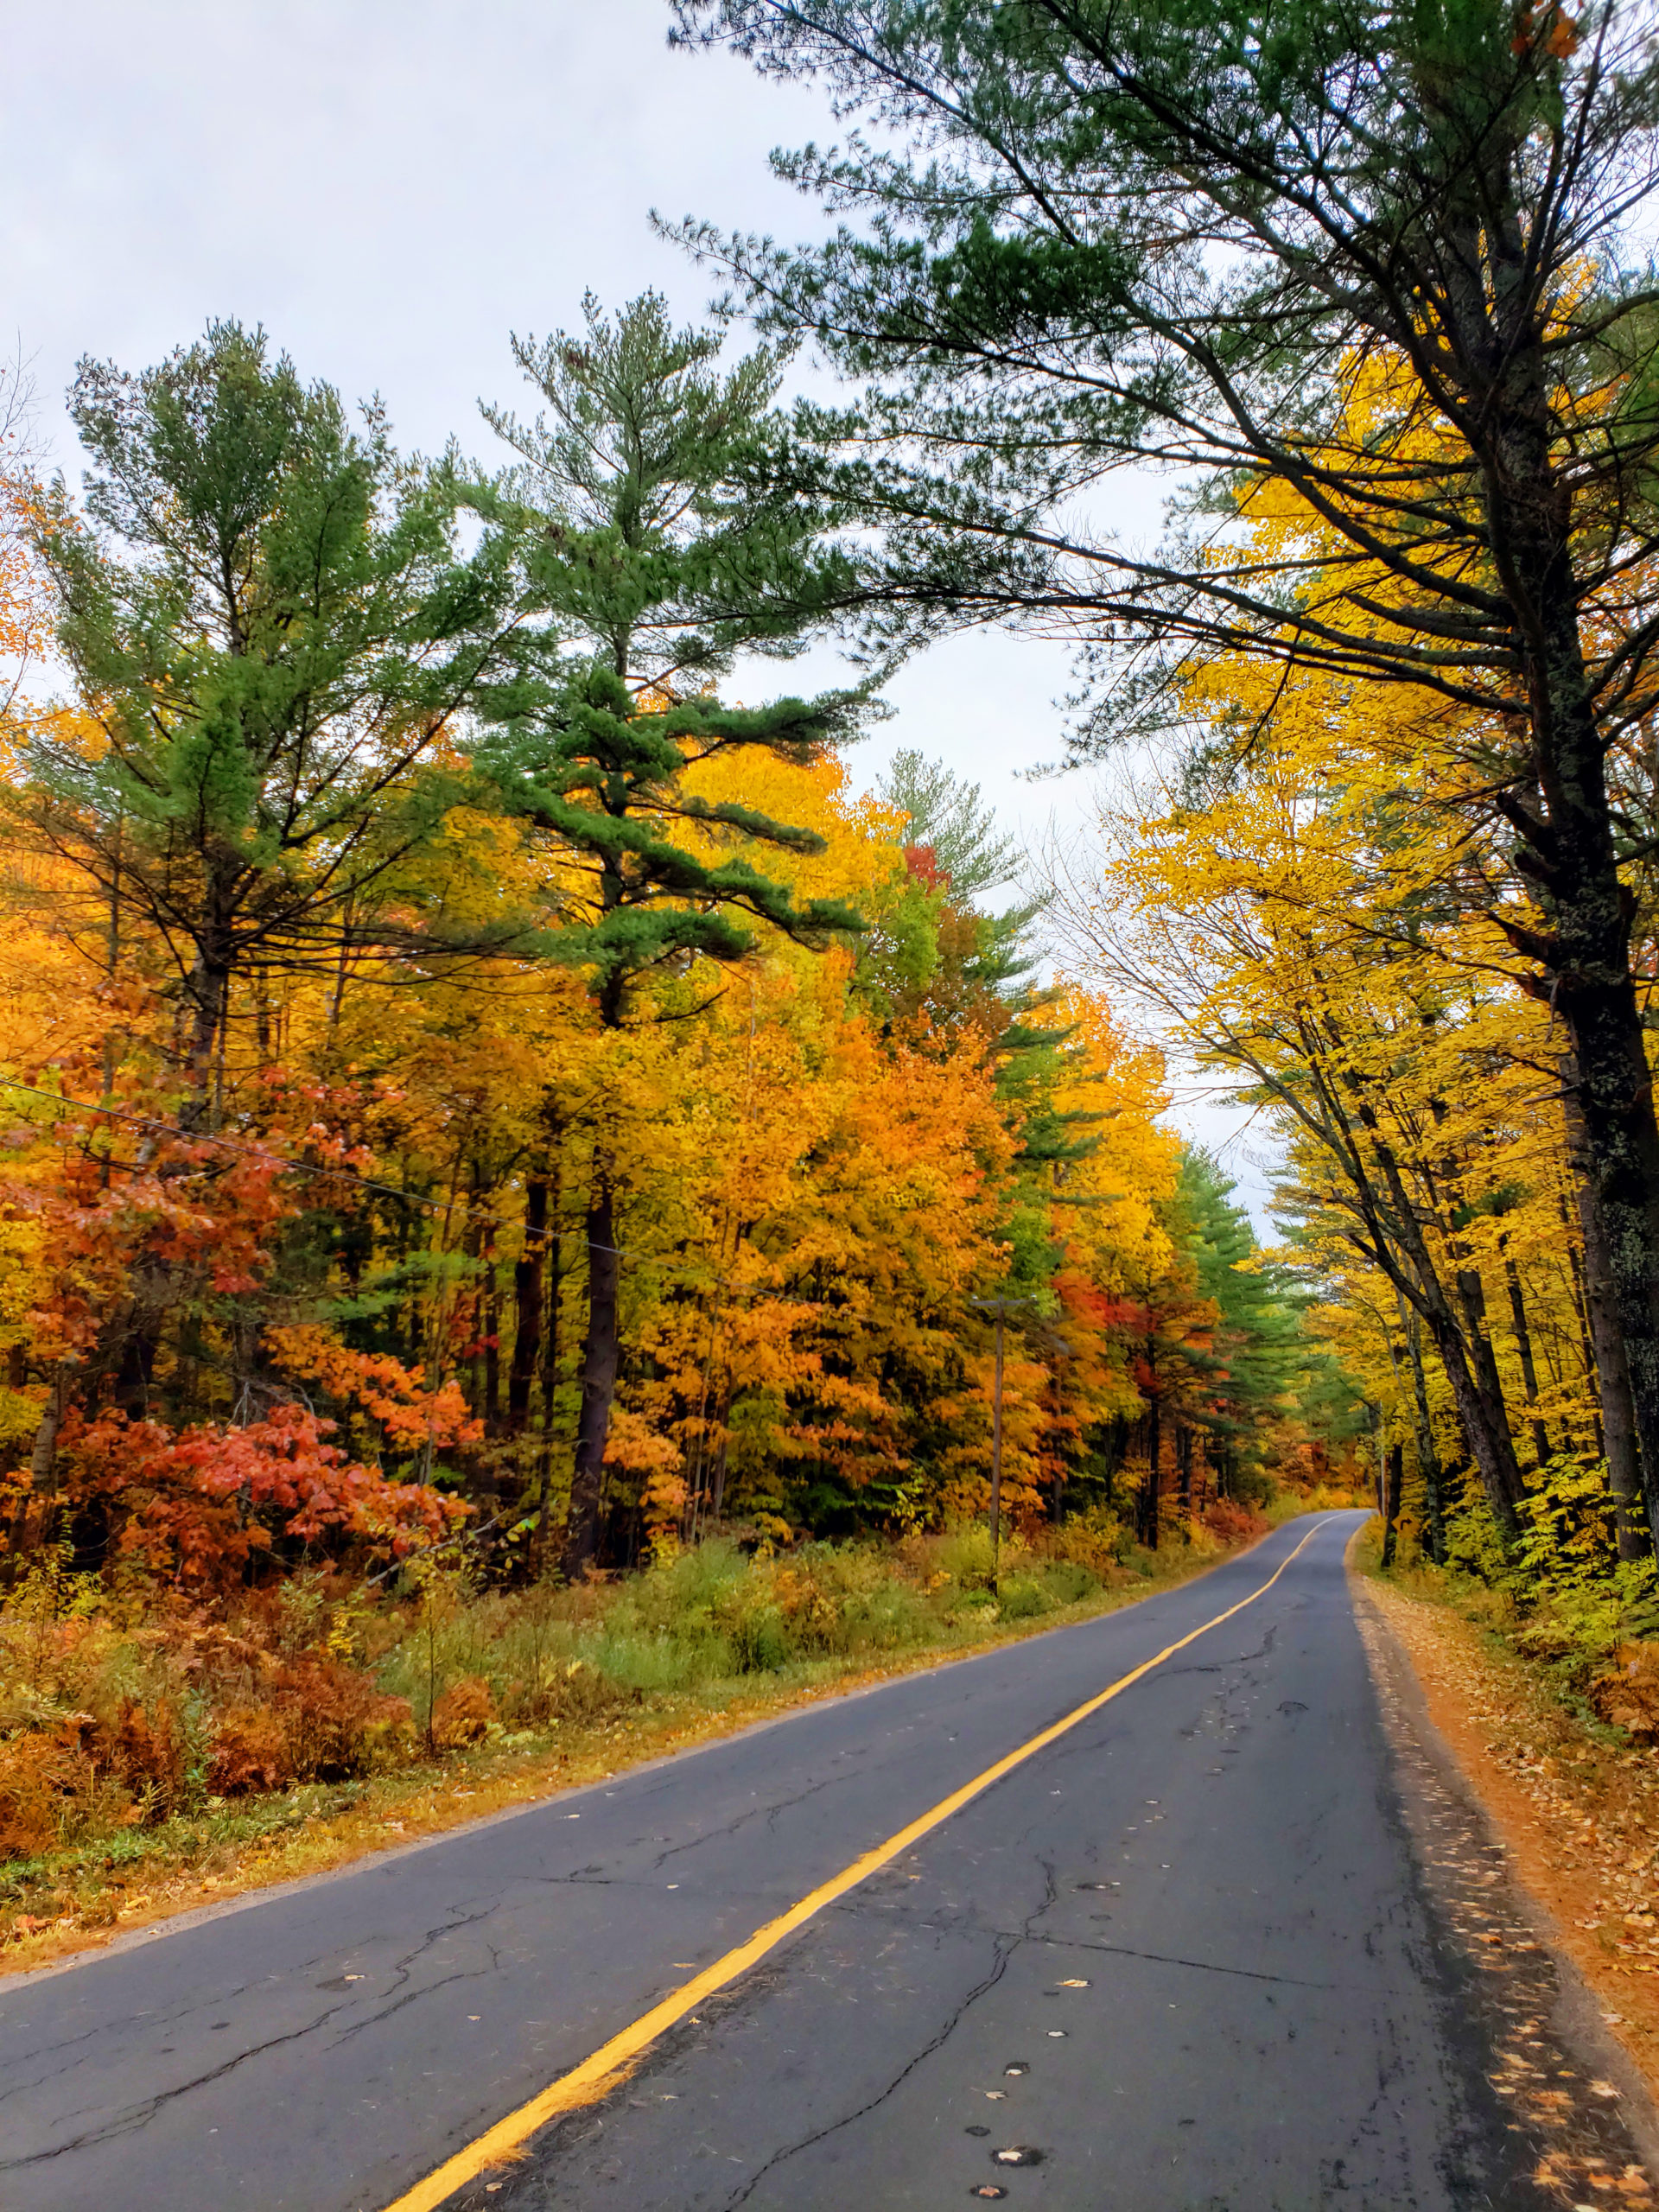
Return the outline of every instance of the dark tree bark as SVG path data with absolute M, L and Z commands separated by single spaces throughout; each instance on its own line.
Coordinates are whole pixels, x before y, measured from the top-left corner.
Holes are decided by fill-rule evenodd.
M 1546 1425 L 1537 1412 L 1538 1393 L 1534 1353 L 1519 1272 L 1513 1259 L 1505 1255 L 1504 1270 L 1515 1337 L 1519 1355 L 1526 1400 L 1530 1411 L 1530 1423 L 1537 1467 L 1542 1469 L 1552 1455 L 1552 1446 Z
M 1610 1488 L 1614 1503 L 1619 1557 L 1628 1560 L 1640 1557 L 1655 1542 L 1651 1495 L 1643 1479 L 1643 1459 L 1624 1333 L 1618 1325 L 1617 1295 L 1606 1231 L 1595 1185 L 1587 1174 L 1580 1173 L 1575 1192 L 1584 1250 L 1584 1287 L 1593 1352 Z M 1587 1142 L 1579 1092 L 1570 1063 L 1564 1071 L 1563 1097 L 1569 1153 L 1578 1162 Z
M 1386 1230 L 1372 1211 L 1373 1255 L 1421 1317 L 1448 1377 L 1463 1432 L 1503 1540 L 1513 1543 L 1518 1533 L 1517 1506 L 1525 1491 L 1509 1427 L 1508 1414 L 1495 1359 L 1469 1293 L 1464 1294 L 1465 1316 L 1461 1324 L 1442 1284 L 1391 1148 L 1377 1138 L 1375 1147 L 1391 1202 L 1391 1218 Z M 1391 1256 L 1390 1235 L 1398 1238 L 1408 1267 L 1402 1270 Z
M 501 1317 L 498 1267 L 493 1255 L 486 1264 L 484 1306 L 484 1395 L 483 1414 L 487 1434 L 499 1433 L 500 1424 L 500 1353 L 499 1337 Z
M 1426 1523 L 1429 1556 L 1435 1564 L 1444 1564 L 1446 1557 L 1443 1477 L 1433 1435 L 1421 1347 L 1421 1323 L 1416 1313 L 1408 1308 L 1402 1298 L 1399 1302 L 1412 1376 L 1417 1458 L 1425 1492 Z
M 1388 1451 L 1383 1489 L 1382 1510 L 1384 1526 L 1381 1565 L 1385 1570 L 1394 1564 L 1396 1554 L 1398 1522 L 1403 1484 L 1403 1446 L 1395 1441 Z
M 521 1434 L 528 1421 L 533 1386 L 539 1365 L 543 1312 L 543 1278 L 550 1182 L 545 1173 L 538 1172 L 527 1178 L 520 1254 L 513 1267 L 515 1333 L 508 1380 L 507 1426 L 510 1434 Z
M 568 1579 L 579 1574 L 595 1557 L 604 1484 L 604 1459 L 620 1362 L 618 1254 L 616 1249 L 613 1165 L 607 1152 L 596 1146 L 585 1227 L 588 1280 L 588 1325 L 584 1349 L 582 1395 L 569 1510 L 561 1565 Z
M 1147 1548 L 1156 1551 L 1160 1537 L 1160 1493 L 1162 1440 L 1160 1397 L 1154 1370 L 1148 1395 L 1147 1427 L 1148 1452 L 1148 1469 L 1142 1496 L 1141 1540 Z M 1148 1344 L 1148 1360 L 1150 1364 L 1154 1349 Z
M 554 1123 L 550 1131 L 550 1154 L 546 1325 L 543 1342 L 541 1379 L 542 1428 L 538 1459 L 539 1507 L 536 1557 L 543 1571 L 550 1559 L 554 1452 L 556 1433 L 557 1395 L 561 1358 L 561 1325 L 563 1274 L 560 1225 L 562 1191 L 558 1127 Z

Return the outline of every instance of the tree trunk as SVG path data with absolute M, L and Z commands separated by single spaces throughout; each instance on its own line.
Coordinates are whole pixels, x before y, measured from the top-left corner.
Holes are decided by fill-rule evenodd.
M 1183 1518 L 1190 1517 L 1192 1510 L 1192 1432 L 1182 1426 L 1177 1432 L 1177 1455 L 1179 1486 L 1179 1501 Z
M 1436 1565 L 1444 1565 L 1446 1555 L 1443 1480 L 1433 1437 L 1421 1347 L 1421 1324 L 1418 1314 L 1399 1300 L 1412 1375 L 1418 1464 L 1424 1486 L 1428 1555 Z
M 1591 1429 L 1592 1447 L 1598 1459 L 1606 1460 L 1607 1448 L 1600 1405 L 1600 1388 L 1599 1369 L 1592 1337 L 1581 1247 L 1571 1242 L 1571 1227 L 1563 1196 L 1561 1203 L 1562 1226 L 1567 1234 L 1567 1255 L 1569 1265 L 1574 1313 L 1578 1325 L 1579 1349 L 1582 1371 L 1592 1389 Z
M 1525 1395 L 1531 1412 L 1531 1427 L 1537 1467 L 1542 1469 L 1553 1454 L 1548 1430 L 1537 1411 L 1538 1395 L 1535 1360 L 1521 1281 L 1514 1259 L 1505 1255 L 1503 1265 L 1514 1330 L 1521 1364 Z
M 520 1434 L 528 1422 L 532 1389 L 539 1364 L 543 1314 L 543 1280 L 550 1184 L 544 1172 L 531 1175 L 526 1185 L 520 1255 L 513 1266 L 515 1331 L 508 1382 L 506 1424 L 509 1433 Z
M 1508 1427 L 1507 1413 L 1500 1393 L 1471 1368 L 1461 1332 L 1442 1309 L 1427 1317 L 1430 1336 L 1450 1382 L 1461 1427 L 1499 1532 L 1506 1543 L 1514 1543 L 1518 1535 L 1517 1502 L 1524 1491 Z
M 498 1434 L 500 1425 L 500 1374 L 499 1335 L 501 1317 L 498 1267 L 493 1252 L 486 1266 L 484 1310 L 485 1380 L 484 1384 L 484 1418 L 487 1435 Z
M 720 1436 L 714 1458 L 709 1517 L 703 1525 L 718 1532 L 723 1520 L 725 1496 L 729 1468 L 729 1426 L 734 1383 L 729 1371 L 723 1376 L 721 1389 L 715 1405 L 714 1420 Z
M 1155 1551 L 1159 1548 L 1160 1534 L 1160 1494 L 1161 1450 L 1160 1403 L 1155 1380 L 1148 1395 L 1147 1430 L 1148 1433 L 1148 1469 L 1143 1497 L 1142 1518 L 1142 1541 L 1147 1548 Z
M 1604 1446 L 1615 1514 L 1619 1557 L 1629 1561 L 1641 1557 L 1651 1546 L 1644 1503 L 1636 1413 L 1624 1338 L 1618 1325 L 1611 1255 L 1593 1183 L 1588 1175 L 1587 1140 L 1579 1097 L 1576 1072 L 1569 1060 L 1563 1067 L 1563 1103 L 1570 1157 L 1576 1170 L 1576 1196 L 1584 1251 L 1584 1285 L 1599 1400 Z
M 186 984 L 190 1013 L 186 1072 L 191 1095 L 180 1113 L 181 1125 L 192 1130 L 200 1128 L 214 1118 L 214 1078 L 218 1049 L 227 1011 L 230 974 L 228 964 L 210 961 L 205 954 L 199 954 Z
M 1620 987 L 1573 989 L 1570 1007 L 1564 989 L 1559 1002 L 1573 1036 L 1593 1201 L 1605 1235 L 1616 1323 L 1623 1344 L 1637 1439 L 1649 1548 L 1659 1545 L 1659 1140 L 1633 987 L 1626 975 Z
M 1490 1343 L 1470 1312 L 1470 1296 L 1462 1299 L 1473 1333 L 1466 1333 L 1453 1311 L 1432 1258 L 1391 1148 L 1378 1139 L 1375 1150 L 1389 1187 L 1396 1232 L 1408 1267 L 1392 1278 L 1425 1321 L 1450 1383 L 1463 1433 L 1503 1542 L 1510 1547 L 1519 1538 L 1517 1504 L 1525 1491 L 1509 1428 L 1508 1414 Z M 1386 1254 L 1389 1248 L 1379 1229 L 1378 1249 Z
M 56 1455 L 58 1437 L 72 1395 L 72 1370 L 61 1365 L 53 1374 L 33 1442 L 28 1491 L 20 1502 L 14 1541 L 28 1529 L 31 1501 L 38 1501 L 41 1510 L 35 1537 L 36 1546 L 43 1547 L 53 1540 L 58 1492 Z
M 1002 1410 L 1005 1339 L 1003 1309 L 999 1303 L 995 1321 L 995 1337 L 989 1524 L 993 1560 L 993 1590 L 1000 1588 L 1000 1559 Z
M 567 1578 L 575 1578 L 594 1558 L 597 1543 L 609 1421 L 620 1361 L 618 1256 L 615 1248 L 613 1162 L 602 1150 L 595 1148 L 586 1228 L 589 1292 L 588 1321 L 583 1355 L 582 1387 L 570 1503 L 562 1563 Z
M 556 1148 L 558 1131 L 554 1128 L 549 1209 L 546 1325 L 543 1342 L 541 1381 L 542 1431 L 538 1459 L 539 1505 L 537 1554 L 539 1570 L 544 1571 L 550 1557 L 553 1460 L 561 1351 L 561 1316 L 563 1279 L 562 1254 L 559 1224 L 561 1207 L 560 1155 Z
M 1397 1528 L 1403 1484 L 1403 1446 L 1396 1442 L 1389 1449 L 1383 1487 L 1382 1510 L 1384 1524 L 1381 1565 L 1385 1570 L 1393 1566 L 1396 1555 Z
M 1506 935 L 1545 970 L 1535 988 L 1548 1001 L 1567 1033 L 1589 1179 L 1608 1255 L 1615 1312 L 1629 1375 L 1650 1544 L 1659 1543 L 1659 1131 L 1630 941 L 1635 897 L 1622 882 L 1605 772 L 1605 745 L 1586 674 L 1580 631 L 1570 486 L 1553 468 L 1549 448 L 1550 372 L 1541 333 L 1530 354 L 1516 353 L 1493 442 L 1492 528 L 1528 685 L 1535 788 L 1541 811 L 1512 796 L 1504 810 L 1523 839 L 1516 863 L 1534 886 L 1548 927 L 1541 933 L 1504 921 Z
M 255 973 L 255 1001 L 257 1042 L 259 1064 L 262 1069 L 269 1067 L 275 1058 L 273 1014 L 270 989 L 269 969 L 262 965 Z

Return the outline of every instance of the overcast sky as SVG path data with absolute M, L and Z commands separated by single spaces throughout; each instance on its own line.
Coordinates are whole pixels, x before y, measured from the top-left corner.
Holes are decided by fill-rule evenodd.
M 655 285 L 688 321 L 705 311 L 710 280 L 651 231 L 650 210 L 798 236 L 813 227 L 813 211 L 769 175 L 770 147 L 834 132 L 817 95 L 762 81 L 730 56 L 669 52 L 664 0 L 288 0 L 256 6 L 245 0 L 3 0 L 6 86 L 0 141 L 0 331 L 11 333 L 40 391 L 39 433 L 50 457 L 73 474 L 79 467 L 61 396 L 82 353 L 142 368 L 219 315 L 263 323 L 308 378 L 326 377 L 350 397 L 381 394 L 400 445 L 435 452 L 452 436 L 483 459 L 494 443 L 476 414 L 480 397 L 521 404 L 507 335 L 576 324 L 587 288 L 611 306 Z M 915 746 L 976 781 L 1011 828 L 1035 838 L 1052 815 L 1079 822 L 1089 794 L 1077 777 L 1033 785 L 1020 772 L 1058 754 L 1066 662 L 1056 647 L 1004 636 L 972 637 L 938 648 L 904 671 L 887 694 L 897 712 L 852 760 L 859 782 L 871 782 L 895 745 Z M 1183 1110 L 1180 1118 L 1220 1150 L 1253 1199 L 1261 1187 L 1231 1118 Z

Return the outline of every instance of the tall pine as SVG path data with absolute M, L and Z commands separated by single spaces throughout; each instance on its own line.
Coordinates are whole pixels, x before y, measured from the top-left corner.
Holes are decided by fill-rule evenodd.
M 708 846 L 763 844 L 800 855 L 823 849 L 819 837 L 734 803 L 709 804 L 686 787 L 697 763 L 750 747 L 804 764 L 856 724 L 857 693 L 746 708 L 722 703 L 714 688 L 741 654 L 789 655 L 845 587 L 840 563 L 818 550 L 819 518 L 798 503 L 752 490 L 773 418 L 779 361 L 763 351 L 721 370 L 719 333 L 673 327 L 660 296 L 647 293 L 611 318 L 588 296 L 582 335 L 513 341 L 516 359 L 546 408 L 531 423 L 492 408 L 486 417 L 520 458 L 480 503 L 522 559 L 527 614 L 518 679 L 495 696 L 493 734 L 480 756 L 506 809 L 544 837 L 576 890 L 543 944 L 547 957 L 584 971 L 601 1027 L 612 1033 L 656 1018 L 647 980 L 681 972 L 699 959 L 735 963 L 756 944 L 757 924 L 815 947 L 861 926 L 857 914 L 835 901 L 800 904 L 739 853 L 712 859 Z M 620 1360 L 617 1160 L 610 1141 L 595 1132 L 584 1219 L 588 1294 L 579 1421 L 562 1566 L 575 1574 L 595 1555 L 604 1499 L 605 1458 Z
M 456 790 L 442 753 L 458 713 L 494 661 L 506 579 L 499 548 L 463 561 L 453 537 L 458 493 L 450 471 L 399 460 L 376 407 L 355 426 L 331 386 L 302 383 L 287 356 L 272 357 L 264 333 L 228 321 L 138 375 L 83 360 L 70 395 L 70 412 L 91 461 L 81 510 L 60 481 L 46 502 L 40 537 L 57 600 L 59 641 L 102 741 L 89 749 L 73 723 L 44 717 L 33 731 L 14 805 L 110 906 L 113 922 L 152 932 L 176 968 L 187 1117 L 202 1120 L 238 980 L 274 971 L 333 969 L 343 943 L 437 951 L 388 898 L 406 861 L 437 829 Z

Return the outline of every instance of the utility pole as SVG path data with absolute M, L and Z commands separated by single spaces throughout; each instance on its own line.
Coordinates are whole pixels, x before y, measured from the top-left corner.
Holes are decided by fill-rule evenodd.
M 994 1376 L 991 1481 L 989 1518 L 993 1557 L 993 1591 L 1000 1590 L 1000 1518 L 1002 1428 L 1001 1419 L 1004 1361 L 1004 1334 L 1006 1317 L 1010 1311 L 1031 1307 L 1036 1301 L 1028 1298 L 975 1299 L 968 1301 L 976 1307 L 995 1314 L 995 1346 Z

